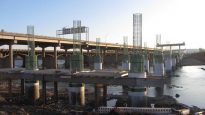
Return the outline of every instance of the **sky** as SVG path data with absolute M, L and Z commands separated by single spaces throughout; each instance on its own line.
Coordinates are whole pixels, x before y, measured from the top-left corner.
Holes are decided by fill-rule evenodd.
M 142 35 L 143 43 L 146 42 L 148 47 L 154 47 L 156 42 L 156 34 L 161 34 L 162 43 L 178 43 L 185 42 L 186 44 L 185 48 L 205 48 L 205 4 L 205 0 L 0 0 L 0 29 L 3 29 L 8 32 L 26 33 L 26 29 L 27 25 L 35 25 L 35 34 L 40 35 L 52 36 L 56 36 L 56 31 L 64 27 L 72 27 L 73 20 L 81 20 L 82 26 L 86 26 L 89 27 L 89 39 L 94 41 L 98 38 L 100 38 L 102 42 L 123 43 L 123 36 L 128 36 L 129 44 L 132 44 L 133 28 L 133 13 L 142 13 Z M 68 39 L 72 36 L 66 36 Z

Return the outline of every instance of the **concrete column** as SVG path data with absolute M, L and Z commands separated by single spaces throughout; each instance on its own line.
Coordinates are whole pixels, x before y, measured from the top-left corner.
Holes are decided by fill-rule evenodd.
M 136 87 L 132 88 L 131 89 L 133 90 L 128 89 L 128 94 L 130 101 L 130 106 L 141 107 L 145 106 L 146 105 L 146 101 L 144 97 L 147 96 L 147 91 L 145 87 L 140 87 L 142 88 Z
M 42 47 L 42 69 L 45 69 L 46 68 L 45 63 L 45 47 Z
M 54 46 L 54 69 L 55 69 L 59 68 L 57 66 L 57 48 L 58 47 Z
M 159 97 L 163 95 L 163 87 L 156 87 L 155 89 L 156 93 L 156 97 Z
M 69 92 L 69 104 L 74 105 L 79 105 L 77 106 L 81 105 L 79 106 L 85 106 L 85 85 L 82 83 L 70 83 L 68 88 Z
M 10 43 L 9 46 L 9 67 L 12 68 L 13 68 L 13 52 L 12 43 Z
M 25 79 L 21 79 L 21 94 L 22 96 L 25 95 Z
M 178 67 L 176 67 L 177 61 L 177 55 L 176 54 L 172 54 L 172 70 L 174 70 Z
M 54 81 L 54 96 L 56 103 L 58 100 L 58 82 L 56 81 Z
M 95 62 L 94 65 L 94 69 L 97 70 L 102 70 L 102 61 L 97 61 L 99 62 Z M 98 56 L 95 57 L 97 58 L 103 58 L 100 56 L 96 57 Z M 99 59 L 101 60 L 103 59 Z
M 171 53 L 166 55 L 165 56 L 165 69 L 166 73 L 168 76 L 171 75 L 172 69 L 172 64 Z
M 107 106 L 107 85 L 103 85 L 103 106 Z
M 178 56 L 178 64 L 177 62 L 178 66 L 182 67 L 181 66 L 181 54 L 180 56 L 181 50 L 181 46 L 179 44 L 179 49 L 178 54 L 179 58 Z
M 154 67 L 154 71 L 153 76 L 162 77 L 165 75 L 164 62 L 163 54 L 161 53 L 157 53 L 155 54 L 154 55 L 153 59 Z
M 69 62 L 68 57 L 68 49 L 66 47 L 65 52 L 65 69 L 69 68 L 67 67 L 68 65 L 68 60 Z
M 178 53 L 180 56 L 181 50 L 181 46 L 179 44 L 179 49 Z
M 149 69 L 150 65 L 149 63 L 150 63 L 149 59 L 149 55 L 147 54 L 145 54 L 144 66 L 145 72 L 149 73 L 150 67 Z
M 106 54 L 106 49 L 103 49 L 102 60 L 103 58 L 102 63 L 104 66 L 104 61 Z
M 95 84 L 95 89 L 94 87 L 95 91 L 94 94 L 95 92 L 95 107 L 99 107 L 100 103 L 99 105 L 99 99 L 100 101 L 98 93 L 99 92 L 98 89 L 99 91 L 97 84 Z
M 31 104 L 35 104 L 35 101 L 39 99 L 40 98 L 40 94 L 39 81 L 33 80 L 26 80 L 25 83 L 26 95 L 29 100 L 29 101 Z
M 117 68 L 118 62 L 118 50 L 116 48 L 115 53 L 115 62 Z
M 131 66 L 130 71 L 128 73 L 128 77 L 141 78 L 146 78 L 147 76 L 145 71 L 144 70 L 144 56 L 141 54 L 132 54 L 130 58 L 130 62 Z
M 12 95 L 12 80 L 10 78 L 8 81 L 8 92 L 11 97 Z
M 46 81 L 45 81 L 43 76 L 42 85 L 42 95 L 44 104 L 48 103 L 47 102 L 46 97 L 47 99 L 46 94 Z
M 89 49 L 87 49 L 87 62 L 89 69 L 90 67 L 90 60 L 89 53 Z
M 103 90 L 103 84 L 95 84 L 95 106 L 98 107 L 102 105 L 103 104 L 106 104 L 102 101 L 104 101 L 103 98 L 103 93 L 105 96 L 104 92 L 105 93 Z M 107 94 L 107 91 L 106 92 Z M 102 102 L 103 102 L 104 103 L 102 103 Z
M 80 51 L 82 55 L 83 53 L 83 51 L 81 50 L 83 50 L 81 46 Z
M 25 68 L 26 66 L 26 56 L 24 56 L 22 57 L 23 61 L 22 67 Z

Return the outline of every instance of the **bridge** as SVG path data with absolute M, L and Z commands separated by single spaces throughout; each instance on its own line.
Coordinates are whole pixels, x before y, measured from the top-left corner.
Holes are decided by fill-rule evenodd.
M 75 73 L 70 72 L 69 69 L 70 62 L 69 61 L 73 52 L 68 50 L 73 48 L 74 43 L 72 39 L 59 38 L 55 37 L 41 36 L 35 35 L 34 39 L 36 47 L 41 47 L 43 50 L 37 50 L 36 53 L 42 60 L 42 66 L 41 70 L 37 71 L 21 69 L 17 69 L 14 67 L 15 63 L 15 57 L 20 56 L 23 60 L 23 67 L 25 67 L 25 57 L 27 54 L 27 50 L 17 50 L 13 49 L 13 44 L 22 45 L 27 45 L 28 35 L 26 34 L 15 33 L 5 32 L 0 32 L 0 45 L 9 45 L 9 49 L 7 50 L 4 49 L 0 50 L 0 68 L 4 68 L 0 70 L 0 79 L 8 81 L 8 92 L 12 95 L 12 80 L 21 80 L 21 94 L 24 95 L 25 91 L 24 86 L 25 88 L 25 81 L 29 81 L 29 80 L 33 81 L 37 80 L 38 81 L 42 81 L 42 89 L 44 101 L 46 104 L 46 82 L 54 82 L 54 96 L 58 101 L 58 82 L 62 82 L 82 84 L 82 83 L 91 84 L 95 84 L 97 93 L 98 87 L 103 87 L 104 97 L 108 94 L 106 94 L 107 89 L 107 85 L 117 85 L 137 87 L 150 87 L 148 86 L 157 87 L 161 87 L 166 81 L 161 74 L 156 76 L 151 76 L 149 73 L 147 78 L 134 78 L 128 77 L 128 71 L 124 72 L 120 69 L 117 68 L 117 72 L 113 70 L 112 64 L 115 64 L 115 68 L 122 62 L 123 58 L 122 54 L 123 54 L 124 45 L 120 44 L 106 43 L 100 42 L 99 45 L 101 51 L 100 52 L 103 57 L 103 63 L 107 63 L 112 71 L 113 72 L 104 71 L 106 70 L 100 71 L 91 71 L 91 69 L 87 72 L 83 71 Z M 83 41 L 83 40 L 75 44 L 81 44 L 80 52 L 83 53 L 85 59 L 83 63 L 89 67 L 94 63 L 94 59 L 92 56 L 97 54 L 92 51 L 96 49 L 96 42 L 92 41 Z M 154 49 L 150 48 L 139 48 L 136 50 L 143 50 L 141 51 L 147 50 L 150 61 L 150 65 L 153 65 L 153 57 L 152 59 Z M 61 57 L 59 56 L 64 56 L 65 66 L 65 70 L 58 70 L 58 64 L 57 60 Z M 45 48 L 50 46 L 54 48 L 53 51 L 45 50 Z M 133 51 L 133 47 L 128 45 L 128 51 Z M 61 46 L 59 47 L 64 50 L 57 51 L 57 47 Z M 35 87 L 40 87 L 36 85 Z
M 74 45 L 73 39 L 71 39 L 52 37 L 44 36 L 34 35 L 34 39 L 36 47 L 41 47 L 42 49 L 43 50 L 36 51 L 38 58 L 38 59 L 42 59 L 42 68 L 52 69 L 56 69 L 58 68 L 58 64 L 57 59 L 62 57 L 65 61 L 65 68 L 69 68 L 69 62 L 64 59 L 66 59 L 70 58 L 69 57 L 72 53 L 73 52 L 68 50 L 73 48 L 73 43 Z M 12 46 L 15 45 L 27 45 L 28 36 L 29 35 L 20 33 L 4 32 L 0 32 L 0 45 L 9 45 L 9 49 L 5 50 L 1 49 L 0 52 L 1 61 L 0 62 L 0 68 L 14 68 L 14 59 L 16 56 L 20 56 L 24 61 L 27 54 L 27 50 L 14 50 Z M 119 44 L 109 43 L 100 42 L 99 44 L 100 50 L 101 48 L 101 53 L 105 60 L 109 60 L 107 62 L 105 61 L 102 63 L 113 65 L 117 65 L 122 59 L 123 58 L 118 56 L 122 54 L 123 46 L 123 44 Z M 96 54 L 92 51 L 96 49 L 96 42 L 94 41 L 85 41 L 81 40 L 80 42 L 81 46 L 81 53 L 82 51 L 85 58 L 85 66 L 88 65 L 88 66 L 92 64 L 93 62 L 92 56 Z M 44 49 L 47 47 L 53 47 L 54 49 L 50 52 Z M 130 52 L 133 48 L 134 47 L 130 45 L 127 47 Z M 155 50 L 151 48 L 146 48 L 149 52 L 153 52 Z M 57 47 L 59 47 L 64 50 L 59 51 L 58 52 Z M 137 50 L 145 50 L 145 48 L 141 48 Z M 25 65 L 24 63 L 22 67 L 26 66 Z M 88 57 L 92 57 L 89 60 Z M 48 63 L 47 60 L 51 60 Z
M 72 49 L 73 47 L 73 39 L 64 38 L 54 37 L 44 36 L 34 35 L 34 40 L 37 48 L 38 47 L 47 47 L 51 46 L 56 47 L 54 46 L 59 46 L 63 49 Z M 5 32 L 0 32 L 0 45 L 18 44 L 19 45 L 27 45 L 28 35 L 28 34 L 17 33 Z M 100 42 L 99 47 L 100 45 L 101 49 L 112 50 L 121 49 L 123 48 L 123 44 L 119 44 L 109 43 Z M 96 42 L 94 41 L 89 41 L 81 40 L 80 43 L 82 47 L 82 49 L 86 49 L 88 50 L 95 49 L 96 47 Z M 128 49 L 133 49 L 133 46 L 129 44 Z M 153 51 L 154 49 L 152 48 L 147 49 L 145 50 L 149 50 Z M 144 49 L 143 47 L 142 49 Z

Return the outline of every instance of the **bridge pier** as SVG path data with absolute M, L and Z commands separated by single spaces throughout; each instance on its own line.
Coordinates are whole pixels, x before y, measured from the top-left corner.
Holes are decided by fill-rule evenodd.
M 122 65 L 122 69 L 128 71 L 130 70 L 130 63 L 127 59 L 127 62 L 124 62 L 123 60 Z
M 76 83 L 70 83 L 68 88 L 69 92 L 69 104 L 74 105 L 86 106 L 85 105 L 85 84 L 81 83 L 82 84 Z
M 162 52 L 156 52 L 153 57 L 154 65 L 154 71 L 153 75 L 156 76 L 163 77 L 165 75 L 164 64 L 164 60 Z
M 117 69 L 118 66 L 118 50 L 116 48 L 115 53 L 115 65 Z
M 181 55 L 180 57 L 181 50 L 181 46 L 179 44 L 178 56 L 178 60 L 177 64 L 180 68 L 181 66 Z
M 45 48 L 46 47 L 42 46 L 42 69 L 46 69 L 45 60 L 45 55 L 46 57 L 45 52 Z
M 172 64 L 171 53 L 167 53 L 166 55 L 165 53 L 165 70 L 167 75 L 170 76 L 172 72 Z
M 176 70 L 177 57 L 177 55 L 176 54 L 172 54 L 172 69 L 173 71 Z
M 65 48 L 65 69 L 68 69 L 69 67 L 69 63 L 68 50 L 69 49 Z
M 149 65 L 149 59 L 147 54 L 145 54 L 144 67 L 146 73 L 148 74 L 150 69 L 149 70 L 150 65 L 149 67 L 150 63 Z
M 107 85 L 103 85 L 103 106 L 107 106 Z
M 22 63 L 22 68 L 25 68 L 26 66 L 26 56 L 22 56 L 23 64 Z
M 95 106 L 98 107 L 102 105 L 105 106 L 107 105 L 107 99 L 106 101 L 107 93 L 107 86 L 103 84 L 95 84 Z
M 13 46 L 12 48 L 13 44 L 14 43 L 10 43 L 9 46 L 9 68 L 13 68 L 14 63 L 13 62 Z
M 47 100 L 46 97 L 47 99 L 46 92 L 46 81 L 45 81 L 43 76 L 42 85 L 42 96 L 44 104 L 47 104 Z
M 12 95 L 12 80 L 10 78 L 8 81 L 8 92 L 11 97 Z
M 156 97 L 158 97 L 162 96 L 164 91 L 163 92 L 163 87 L 155 87 L 156 95 Z
M 54 46 L 54 67 L 52 68 L 57 69 L 58 68 L 57 63 L 57 46 Z
M 54 81 L 54 96 L 55 102 L 58 102 L 58 82 L 56 81 Z
M 87 63 L 87 67 L 90 68 L 90 60 L 89 49 L 87 49 L 86 55 L 87 57 L 87 61 L 86 59 Z
M 21 96 L 24 96 L 25 94 L 25 79 L 21 79 Z
M 29 100 L 29 101 L 31 104 L 35 104 L 35 101 L 39 99 L 40 97 L 39 82 L 38 80 L 28 80 L 24 81 L 27 83 L 25 84 L 26 90 L 26 95 Z

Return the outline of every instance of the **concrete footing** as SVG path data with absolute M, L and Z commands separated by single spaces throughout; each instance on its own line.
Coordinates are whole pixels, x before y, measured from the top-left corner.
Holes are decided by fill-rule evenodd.
M 162 77 L 165 75 L 164 64 L 165 63 L 154 63 L 154 71 L 153 76 L 157 76 Z
M 128 91 L 128 95 L 130 99 L 130 106 L 137 106 L 138 107 L 146 105 L 145 104 L 145 96 L 147 96 L 147 93 L 146 88 L 142 87 L 141 88 L 135 87 L 136 88 L 132 88 L 132 91 Z
M 100 63 L 94 63 L 94 69 L 97 70 L 102 70 L 102 62 Z
M 146 78 L 147 76 L 146 77 L 146 72 L 142 72 L 136 73 L 129 72 L 128 75 L 128 77 L 137 78 Z
M 175 70 L 177 66 L 177 64 L 176 66 L 177 60 L 174 56 L 172 59 L 172 70 Z
M 166 74 L 169 74 L 167 75 L 171 74 L 172 70 L 172 59 L 170 58 L 166 58 L 165 61 L 165 68 Z
M 128 62 L 122 62 L 122 69 L 128 71 L 130 70 L 130 63 Z

